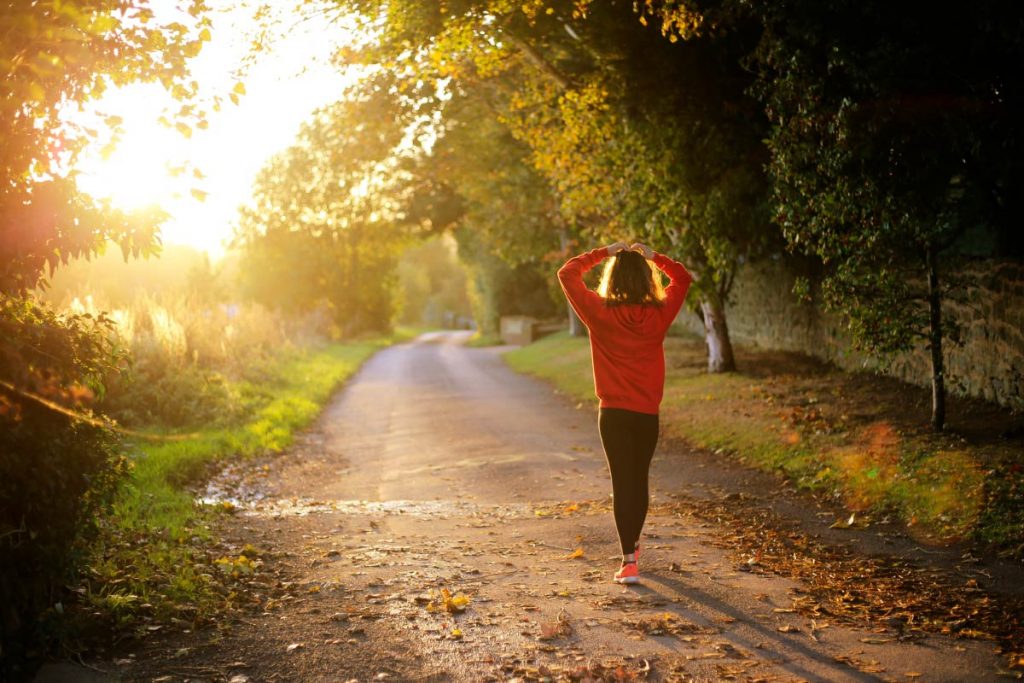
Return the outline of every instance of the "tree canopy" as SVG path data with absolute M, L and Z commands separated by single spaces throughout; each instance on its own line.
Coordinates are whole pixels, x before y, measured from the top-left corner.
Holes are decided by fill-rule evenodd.
M 924 338 L 932 353 L 934 393 L 933 425 L 941 430 L 944 420 L 943 337 L 956 337 L 956 326 L 942 315 L 942 300 L 958 286 L 944 263 L 976 250 L 978 234 L 990 234 L 994 250 L 1013 250 L 1020 216 L 1022 104 L 1024 96 L 1015 73 L 1024 59 L 1024 23 L 1020 12 L 1001 2 L 978 2 L 967 14 L 947 8 L 869 2 L 795 2 L 783 8 L 764 6 L 755 11 L 765 29 L 752 61 L 758 70 L 756 89 L 773 124 L 768 143 L 776 220 L 792 248 L 819 257 L 828 268 L 821 288 L 825 304 L 845 316 L 854 341 L 869 352 L 885 354 L 910 350 Z
M 552 200 L 549 220 L 587 241 L 608 241 L 625 236 L 670 246 L 697 274 L 709 336 L 724 353 L 710 364 L 713 370 L 732 368 L 724 308 L 738 260 L 761 252 L 773 237 L 766 210 L 765 150 L 761 140 L 767 129 L 767 119 L 747 90 L 752 78 L 739 59 L 754 46 L 758 33 L 745 29 L 688 41 L 664 40 L 646 12 L 618 3 L 560 2 L 522 4 L 483 1 L 436 5 L 409 2 L 344 2 L 364 14 L 384 16 L 379 44 L 362 54 L 362 59 L 394 70 L 410 83 L 444 82 L 453 97 L 467 96 L 486 103 L 509 133 L 526 147 L 525 160 L 546 184 Z M 526 230 L 519 242 L 553 232 Z
M 100 131 L 72 122 L 67 114 L 98 98 L 110 88 L 137 82 L 158 82 L 182 104 L 172 123 L 186 129 L 192 123 L 202 124 L 201 112 L 194 101 L 199 84 L 188 75 L 187 61 L 198 54 L 212 34 L 204 0 L 191 0 L 176 21 L 159 21 L 147 1 L 127 3 L 117 0 L 81 0 L 57 3 L 6 3 L 0 10 L 0 66 L 5 76 L 0 98 L 0 127 L 4 132 L 4 143 L 0 152 L 0 292 L 23 292 L 36 286 L 46 272 L 72 258 L 92 255 L 109 240 L 118 243 L 127 256 L 151 252 L 158 244 L 159 215 L 151 212 L 130 215 L 79 193 L 75 181 L 74 162 L 85 143 L 100 136 Z M 120 118 L 110 115 L 102 122 L 113 131 L 110 143 L 115 145 Z
M 1020 94 L 1015 77 L 1024 43 L 1021 12 L 1006 2 L 984 1 L 966 14 L 945 7 L 838 1 L 751 5 L 737 0 L 620 3 L 471 0 L 433 4 L 412 1 L 346 0 L 338 4 L 377 19 L 380 40 L 358 58 L 394 72 L 401 90 L 442 83 L 434 110 L 458 118 L 458 100 L 485 103 L 504 132 L 523 144 L 522 154 L 509 154 L 505 174 L 492 171 L 484 198 L 501 196 L 498 186 L 516 187 L 522 176 L 510 170 L 522 163 L 533 168 L 551 201 L 545 220 L 590 243 L 628 236 L 668 246 L 698 275 L 695 291 L 706 326 L 711 370 L 732 368 L 725 310 L 737 265 L 786 244 L 824 263 L 823 302 L 843 315 L 854 341 L 871 354 L 908 350 L 924 337 L 933 354 L 937 427 L 942 425 L 942 338 L 955 328 L 942 320 L 942 300 L 956 283 L 941 273 L 940 264 L 988 242 L 991 250 L 1020 254 L 1020 240 L 1013 226 L 1020 215 Z M 518 206 L 524 221 L 519 243 L 550 240 L 551 230 L 536 230 L 535 213 Z M 453 125 L 453 145 L 481 146 Z M 495 131 L 489 117 L 468 124 Z M 504 232 L 482 231 L 477 238 L 494 239 Z
M 383 83 L 365 84 L 361 92 L 318 111 L 302 129 L 295 144 L 273 159 L 261 172 L 256 181 L 253 204 L 243 210 L 236 242 L 244 251 L 242 279 L 253 297 L 277 308 L 304 310 L 326 303 L 340 333 L 389 329 L 395 309 L 392 288 L 398 249 L 406 234 L 416 230 L 429 214 L 412 170 L 419 161 L 421 144 L 418 132 L 424 121 L 389 91 L 390 74 L 380 73 Z

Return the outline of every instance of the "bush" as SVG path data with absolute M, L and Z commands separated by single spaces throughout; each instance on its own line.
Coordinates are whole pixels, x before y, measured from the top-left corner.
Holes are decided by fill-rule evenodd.
M 0 297 L 0 474 L 0 636 L 0 678 L 7 680 L 26 676 L 25 660 L 40 652 L 54 632 L 65 585 L 72 580 L 96 526 L 97 515 L 109 504 L 127 465 L 110 430 L 67 414 L 82 411 L 95 392 L 103 390 L 96 380 L 118 363 L 106 319 L 83 315 L 60 316 L 27 297 Z
M 299 348 L 324 335 L 326 322 L 319 311 L 297 318 L 287 318 L 258 305 L 216 303 L 192 296 L 170 294 L 161 296 L 142 295 L 109 313 L 119 345 L 127 351 L 132 361 L 127 372 L 114 374 L 106 380 L 107 389 L 101 409 L 130 428 L 184 429 L 232 426 L 253 409 L 252 397 L 240 394 L 239 380 L 263 381 L 262 373 L 283 350 Z M 71 312 L 96 315 L 97 301 L 84 294 L 67 304 Z

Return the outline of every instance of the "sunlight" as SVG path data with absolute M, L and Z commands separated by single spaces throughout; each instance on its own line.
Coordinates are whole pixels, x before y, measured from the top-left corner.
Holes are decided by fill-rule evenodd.
M 123 139 L 107 157 L 90 149 L 79 168 L 81 174 L 79 182 L 81 189 L 94 196 L 109 199 L 117 206 L 124 209 L 137 209 L 155 204 L 167 208 L 180 192 L 180 181 L 172 177 L 171 166 L 182 164 L 189 151 L 187 143 L 179 133 L 160 124 L 158 120 L 166 103 L 163 88 L 153 85 L 145 85 L 121 90 L 103 100 L 104 110 L 115 112 L 125 120 Z
M 217 95 L 226 101 L 219 111 L 208 110 L 208 128 L 192 130 L 187 136 L 159 122 L 160 116 L 180 105 L 157 85 L 135 85 L 113 90 L 84 112 L 71 115 L 77 122 L 96 126 L 103 114 L 122 117 L 123 138 L 112 153 L 103 156 L 105 140 L 99 139 L 84 152 L 77 168 L 81 190 L 98 198 L 108 199 L 116 206 L 130 210 L 157 204 L 171 216 L 161 230 L 164 243 L 190 245 L 219 258 L 231 236 L 239 207 L 249 201 L 253 179 L 269 157 L 290 144 L 303 121 L 317 108 L 336 100 L 355 76 L 329 64 L 335 49 L 353 41 L 355 27 L 336 17 L 331 19 L 307 2 L 301 12 L 291 12 L 298 3 L 281 3 L 272 8 L 286 28 L 246 65 L 252 42 L 258 39 L 261 25 L 254 15 L 258 8 L 233 0 L 219 0 L 214 6 L 212 38 L 192 65 L 192 74 L 200 84 L 200 97 L 209 101 Z M 239 80 L 246 90 L 236 106 L 227 101 Z

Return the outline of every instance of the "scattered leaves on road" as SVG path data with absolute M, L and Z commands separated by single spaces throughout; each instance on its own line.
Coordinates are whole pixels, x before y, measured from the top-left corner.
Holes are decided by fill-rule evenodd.
M 570 637 L 575 632 L 568 615 L 564 609 L 559 611 L 558 615 L 554 621 L 541 624 L 541 633 L 538 639 L 544 641 Z
M 459 594 L 452 594 L 447 588 L 443 588 L 438 591 L 433 591 L 426 605 L 426 609 L 431 612 L 445 612 L 454 614 L 464 612 L 470 601 L 470 597 Z

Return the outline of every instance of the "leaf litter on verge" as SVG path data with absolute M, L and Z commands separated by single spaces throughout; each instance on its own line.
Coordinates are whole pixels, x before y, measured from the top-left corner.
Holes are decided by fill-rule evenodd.
M 928 632 L 944 633 L 953 637 L 997 640 L 1011 663 L 1015 652 L 1020 652 L 1024 637 L 1024 598 L 986 591 L 975 582 L 966 584 L 951 571 L 919 566 L 914 562 L 895 556 L 864 556 L 846 547 L 827 544 L 819 538 L 789 528 L 777 514 L 756 506 L 700 500 L 677 494 L 674 502 L 659 506 L 661 512 L 722 525 L 726 531 L 712 541 L 713 545 L 741 553 L 744 558 L 756 552 L 757 564 L 741 563 L 736 569 L 750 573 L 771 573 L 796 579 L 804 585 L 791 589 L 794 609 L 808 617 L 832 616 L 834 620 L 876 623 L 896 630 L 901 640 Z M 856 516 L 844 522 L 858 523 Z

